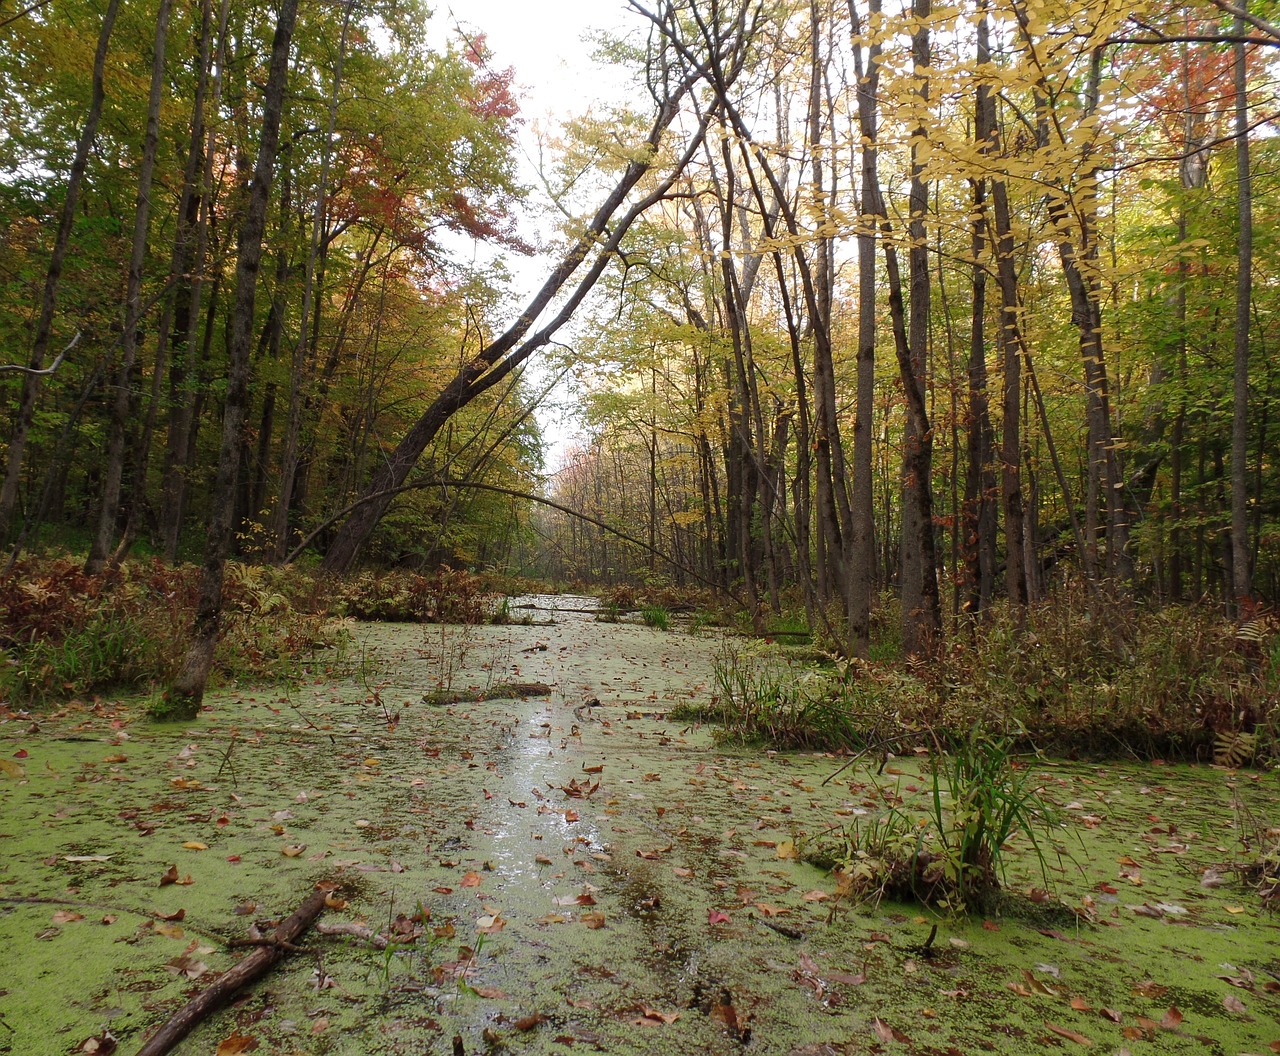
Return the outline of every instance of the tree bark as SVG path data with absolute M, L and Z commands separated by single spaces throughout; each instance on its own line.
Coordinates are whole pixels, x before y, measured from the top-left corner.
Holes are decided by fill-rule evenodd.
M 207 541 L 195 616 L 193 640 L 181 669 L 169 692 L 194 710 L 199 707 L 211 668 L 221 620 L 224 568 L 232 547 L 239 452 L 248 405 L 248 386 L 254 307 L 268 204 L 274 176 L 292 36 L 297 17 L 298 0 L 283 0 L 274 36 L 267 81 L 263 97 L 262 129 L 249 200 L 238 244 L 235 297 L 233 302 L 228 356 L 229 372 L 218 467 L 213 490 Z
M 161 0 L 157 11 L 146 125 L 139 170 L 131 253 L 127 276 L 120 361 L 113 400 L 106 456 L 106 467 L 97 527 L 85 564 L 85 573 L 93 575 L 101 572 L 110 553 L 118 516 L 126 450 L 126 436 L 132 400 L 132 376 L 137 350 L 137 334 L 141 313 L 142 274 L 146 256 L 151 207 L 152 184 L 159 139 L 159 114 L 165 83 L 165 51 L 172 0 Z
M 1232 572 L 1231 588 L 1233 609 L 1239 614 L 1247 610 L 1252 593 L 1251 556 L 1248 541 L 1248 381 L 1249 375 L 1253 237 L 1252 197 L 1248 119 L 1246 51 L 1243 42 L 1234 45 L 1234 90 L 1239 238 L 1233 370 L 1233 398 L 1230 487 Z M 1244 35 L 1244 15 L 1237 15 L 1235 21 L 1236 34 Z M 1248 0 L 1239 0 L 1246 13 Z
M 316 889 L 294 913 L 280 923 L 273 931 L 268 944 L 260 946 L 219 977 L 173 1016 L 138 1049 L 137 1056 L 165 1056 L 208 1016 L 231 1001 L 238 992 L 266 974 L 273 966 L 284 958 L 286 950 L 307 931 L 321 914 L 336 885 L 327 884 Z

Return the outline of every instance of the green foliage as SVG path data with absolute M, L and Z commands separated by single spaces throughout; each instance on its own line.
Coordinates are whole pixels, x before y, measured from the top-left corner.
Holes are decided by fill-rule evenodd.
M 901 803 L 899 795 L 882 790 L 879 798 L 891 805 L 882 814 L 856 819 L 843 834 L 838 858 L 843 881 L 857 897 L 878 899 L 884 895 L 917 899 L 959 915 L 990 910 L 1001 887 L 1006 849 L 1017 836 L 1029 842 L 1046 885 L 1050 876 L 1046 854 L 1054 816 L 1014 754 L 1013 738 L 988 735 L 976 727 L 961 735 L 936 739 L 928 764 L 929 770 L 922 811 Z
M 798 747 L 855 748 L 865 744 L 864 728 L 857 722 L 857 716 L 840 693 L 839 683 L 828 673 L 818 671 L 771 645 L 741 647 L 728 641 L 714 662 L 715 696 L 702 716 L 721 724 L 717 737 L 730 742 Z
M 655 604 L 642 606 L 641 617 L 644 625 L 663 631 L 670 630 L 670 614 L 665 607 Z

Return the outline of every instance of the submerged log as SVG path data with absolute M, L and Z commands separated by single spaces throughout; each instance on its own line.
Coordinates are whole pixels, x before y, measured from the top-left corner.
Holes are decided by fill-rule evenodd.
M 138 1051 L 137 1056 L 165 1056 L 206 1017 L 229 1002 L 238 992 L 264 975 L 293 948 L 294 941 L 309 929 L 325 908 L 326 900 L 336 889 L 336 884 L 326 883 L 319 886 L 296 911 L 277 926 L 270 936 L 269 944 L 256 949 L 223 974 L 170 1018 Z

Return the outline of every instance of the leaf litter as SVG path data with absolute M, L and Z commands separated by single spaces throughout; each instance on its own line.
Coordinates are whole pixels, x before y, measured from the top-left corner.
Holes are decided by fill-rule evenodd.
M 325 875 L 345 886 L 328 917 L 353 925 L 342 934 L 305 940 L 322 957 L 321 990 L 312 986 L 315 958 L 294 957 L 233 1007 L 201 1026 L 179 1051 L 399 1054 L 505 1044 L 515 1052 L 562 1052 L 573 1045 L 613 1052 L 796 1052 L 864 1047 L 1021 1053 L 1057 1044 L 1114 1051 L 1142 1038 L 1171 1053 L 1201 1051 L 1210 1037 L 1228 1051 L 1280 1051 L 1278 966 L 1265 913 L 1231 878 L 1233 796 L 1248 797 L 1257 816 L 1276 815 L 1276 778 L 1195 767 L 1034 763 L 1063 816 L 1049 893 L 1028 854 L 1014 854 L 1007 887 L 1031 896 L 1017 914 L 960 922 L 897 903 L 852 907 L 841 881 L 805 861 L 820 833 L 891 795 L 907 807 L 927 784 L 917 760 L 895 760 L 881 777 L 855 768 L 822 785 L 840 761 L 820 754 L 724 750 L 709 734 L 666 719 L 673 704 L 707 700 L 716 641 L 561 613 L 535 637 L 531 628 L 356 627 L 362 671 L 319 661 L 301 687 L 222 690 L 197 722 L 177 729 L 134 722 L 139 702 L 101 702 L 44 719 L 37 737 L 19 717 L 0 723 L 0 742 L 28 752 L 20 781 L 4 780 L 0 835 L 0 1015 L 0 1051 L 58 1055 L 83 1042 L 133 1048 L 201 982 L 231 965 L 249 920 L 277 920 Z M 466 646 L 466 663 L 452 665 L 453 688 L 477 693 L 504 679 L 537 679 L 554 688 L 550 698 L 418 704 L 438 680 L 442 650 Z M 157 882 L 181 894 L 181 909 L 153 905 Z M 103 753 L 125 731 L 128 756 Z M 400 713 L 389 729 L 378 700 Z M 44 999 L 53 985 L 68 1001 Z M 943 938 L 923 943 L 933 923 Z

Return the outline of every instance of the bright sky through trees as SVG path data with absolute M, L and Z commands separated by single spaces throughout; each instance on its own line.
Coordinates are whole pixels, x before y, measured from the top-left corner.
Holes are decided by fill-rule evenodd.
M 515 68 L 514 87 L 521 113 L 522 180 L 537 187 L 538 135 L 551 132 L 567 118 L 584 114 L 594 106 L 626 100 L 626 73 L 594 61 L 595 37 L 600 31 L 616 34 L 638 31 L 639 19 L 629 14 L 621 0 L 469 0 L 436 8 L 432 28 L 438 41 L 457 40 L 457 33 L 484 35 L 495 69 Z M 474 241 L 475 260 L 480 261 L 501 253 L 513 277 L 514 312 L 543 280 L 552 261 L 544 254 L 528 257 Z M 562 417 L 572 412 L 554 397 L 538 414 L 548 451 L 548 467 L 554 470 L 576 426 Z M 518 228 L 534 246 L 543 243 L 550 232 L 541 199 L 535 194 L 525 209 Z

